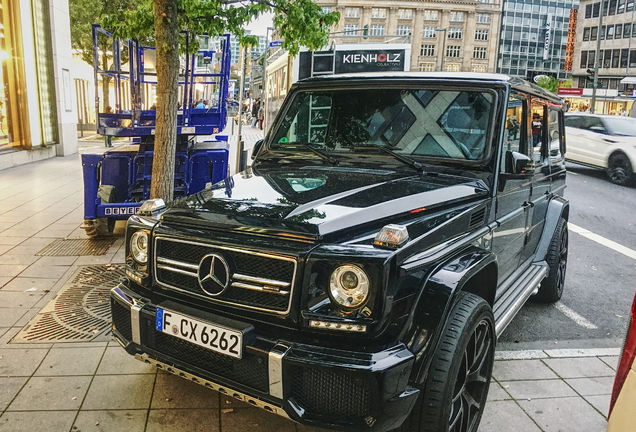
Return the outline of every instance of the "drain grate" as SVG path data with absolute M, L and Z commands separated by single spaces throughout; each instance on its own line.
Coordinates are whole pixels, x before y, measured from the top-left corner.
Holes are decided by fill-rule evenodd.
M 56 240 L 51 243 L 38 252 L 36 255 L 45 256 L 92 256 L 105 255 L 109 249 L 114 243 L 116 239 L 114 238 L 107 238 L 105 239 L 64 239 Z
M 111 322 L 109 292 L 125 274 L 123 265 L 99 265 L 83 266 L 78 269 L 60 291 L 57 296 L 42 309 L 13 339 L 11 343 L 66 342 L 85 342 L 95 340 L 109 332 Z

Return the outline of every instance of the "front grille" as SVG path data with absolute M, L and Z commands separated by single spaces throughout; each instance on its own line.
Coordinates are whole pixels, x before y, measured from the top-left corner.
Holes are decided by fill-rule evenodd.
M 162 353 L 223 378 L 229 379 L 236 382 L 264 392 L 268 391 L 268 369 L 266 356 L 259 356 L 248 351 L 243 352 L 243 359 L 235 359 L 212 351 L 191 343 L 160 332 L 155 332 L 155 349 Z
M 112 321 L 115 326 L 117 330 L 123 337 L 129 341 L 132 340 L 131 317 L 130 309 L 117 301 L 111 298 L 111 307 Z
M 317 414 L 325 416 L 356 417 L 364 417 L 371 415 L 372 389 L 370 382 L 354 373 L 339 371 L 327 368 L 311 368 L 295 366 L 290 368 L 291 380 L 291 397 L 303 408 L 311 414 Z
M 170 288 L 176 289 L 214 301 L 223 302 L 250 308 L 280 313 L 288 313 L 296 270 L 296 260 L 290 257 L 260 252 L 253 252 L 236 248 L 190 242 L 181 240 L 158 237 L 155 241 L 155 275 L 157 282 Z M 228 287 L 219 295 L 211 296 L 201 288 L 197 275 L 198 267 L 203 257 L 212 253 L 220 255 L 227 263 L 230 275 Z

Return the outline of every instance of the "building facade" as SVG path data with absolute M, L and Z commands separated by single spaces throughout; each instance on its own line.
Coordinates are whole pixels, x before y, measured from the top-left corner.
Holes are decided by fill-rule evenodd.
M 339 11 L 341 15 L 340 23 L 332 29 L 332 39 L 337 43 L 383 42 L 390 40 L 397 41 L 401 37 L 410 42 L 412 47 L 410 69 L 414 71 L 438 71 L 495 72 L 496 62 L 497 38 L 500 22 L 501 0 L 456 1 L 384 0 L 316 0 L 327 11 Z
M 68 6 L 67 0 L 0 0 L 0 169 L 52 156 L 69 154 L 77 152 L 77 135 L 75 105 L 75 91 L 70 71 L 72 60 Z
M 572 11 L 578 9 L 578 0 L 504 0 L 501 29 L 499 36 L 499 55 L 497 71 L 515 76 L 531 79 L 539 75 L 552 76 L 562 80 L 568 78 L 571 73 L 566 66 L 566 54 Z M 572 23 L 572 31 L 576 24 Z
M 592 82 L 587 79 L 587 69 L 595 68 L 597 42 L 600 37 L 600 49 L 598 61 L 598 79 L 601 89 L 610 90 L 617 90 L 616 95 L 631 96 L 636 87 L 636 20 L 634 0 L 613 0 L 605 1 L 603 7 L 603 23 L 599 32 L 599 24 L 601 9 L 601 2 L 592 0 L 581 0 L 576 39 L 577 48 L 573 63 L 573 75 L 574 87 L 583 88 L 592 88 Z

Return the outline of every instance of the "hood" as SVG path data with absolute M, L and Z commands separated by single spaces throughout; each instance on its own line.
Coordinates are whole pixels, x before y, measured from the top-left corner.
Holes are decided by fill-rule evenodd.
M 415 209 L 436 207 L 466 201 L 484 194 L 477 180 L 462 179 L 457 177 L 413 174 L 409 175 L 390 170 L 330 167 L 316 166 L 285 170 L 259 170 L 251 168 L 215 185 L 211 188 L 172 203 L 161 218 L 167 222 L 178 222 L 225 229 L 305 237 L 316 239 L 332 233 L 376 222 L 385 222 L 393 216 L 401 216 Z

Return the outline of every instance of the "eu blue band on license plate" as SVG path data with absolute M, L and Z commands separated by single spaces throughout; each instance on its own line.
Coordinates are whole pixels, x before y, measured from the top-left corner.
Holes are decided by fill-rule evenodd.
M 156 319 L 155 324 L 156 330 L 161 331 L 162 331 L 163 327 L 163 322 L 164 310 L 161 308 L 157 308 L 156 311 Z

